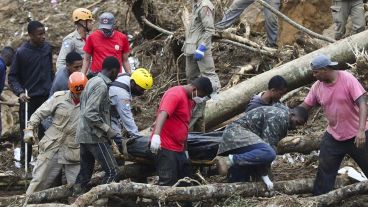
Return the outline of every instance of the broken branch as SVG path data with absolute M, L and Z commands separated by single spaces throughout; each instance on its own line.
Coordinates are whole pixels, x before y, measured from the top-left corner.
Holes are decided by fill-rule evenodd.
M 291 25 L 297 29 L 302 31 L 308 34 L 309 35 L 322 40 L 332 43 L 336 42 L 336 41 L 332 39 L 319 34 L 308 29 L 292 20 L 288 17 L 264 1 L 262 0 L 255 0 L 259 3 L 268 9 L 275 14 L 283 19 Z
M 257 196 L 266 196 L 267 190 L 263 183 L 224 183 L 187 187 L 180 187 L 160 186 L 148 184 L 136 183 L 127 181 L 123 181 L 119 183 L 114 183 L 96 186 L 88 192 L 80 196 L 72 205 L 74 207 L 81 207 L 90 205 L 98 199 L 114 195 L 122 196 L 131 195 L 157 200 L 162 202 L 185 201 L 196 201 L 226 197 L 230 197 L 235 194 L 248 197 Z M 276 191 L 288 194 L 295 194 L 310 193 L 313 187 L 314 178 L 310 178 L 308 179 L 302 179 L 296 180 L 275 182 L 274 185 Z M 338 177 L 337 186 L 343 186 L 349 183 L 348 179 Z

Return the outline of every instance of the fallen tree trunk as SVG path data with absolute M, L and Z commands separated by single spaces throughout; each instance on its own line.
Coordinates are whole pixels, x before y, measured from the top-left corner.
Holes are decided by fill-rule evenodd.
M 213 184 L 190 187 L 177 187 L 161 186 L 123 181 L 122 182 L 103 185 L 98 186 L 92 189 L 88 192 L 80 196 L 72 205 L 74 207 L 79 207 L 88 206 L 97 200 L 112 195 L 124 196 L 128 195 L 133 196 L 131 195 L 157 200 L 161 202 L 186 201 L 198 201 L 219 198 L 230 197 L 235 194 L 247 197 L 260 196 L 266 195 L 267 190 L 263 183 L 227 183 Z M 313 187 L 314 178 L 310 178 L 308 179 L 302 179 L 296 180 L 275 182 L 274 187 L 275 191 L 290 195 L 293 194 L 297 194 L 310 193 Z M 337 186 L 343 186 L 349 183 L 348 179 L 345 178 L 337 178 Z
M 310 63 L 313 57 L 319 54 L 325 54 L 330 56 L 334 61 L 345 62 L 355 62 L 355 57 L 348 44 L 346 39 L 344 39 L 301 57 L 285 64 L 244 81 L 229 89 L 220 92 L 217 100 L 211 100 L 207 102 L 205 118 L 206 128 L 209 129 L 243 112 L 244 108 L 249 101 L 251 97 L 261 91 L 266 90 L 268 81 L 275 75 L 280 75 L 287 79 L 289 91 L 312 82 L 312 74 L 310 68 Z M 358 49 L 368 48 L 368 40 L 366 37 L 368 34 L 368 30 L 349 37 L 352 44 L 357 44 Z
M 52 188 L 34 193 L 29 196 L 27 203 L 43 203 L 52 202 L 58 200 L 64 199 L 72 195 L 72 185 L 64 185 L 58 187 Z M 153 166 L 147 165 L 134 164 L 130 164 L 119 168 L 118 174 L 121 179 L 132 178 L 139 178 L 151 176 L 154 172 Z M 23 203 L 26 197 L 25 195 L 14 196 L 5 198 L 0 196 L 0 206 L 7 206 L 13 203 Z M 104 171 L 99 173 L 95 174 L 90 183 L 93 186 L 97 186 L 104 175 Z
M 311 202 L 316 206 L 328 206 L 341 203 L 341 201 L 350 197 L 354 195 L 364 194 L 368 192 L 368 181 L 363 181 L 358 183 L 357 183 L 346 186 L 332 191 L 326 194 L 305 199 L 306 200 Z
M 323 133 L 317 133 L 315 134 L 306 135 L 290 136 L 286 137 L 280 140 L 280 141 L 277 146 L 277 153 L 280 154 L 284 154 L 293 152 L 297 152 L 305 154 L 309 154 L 311 151 L 318 150 L 321 142 L 322 140 Z

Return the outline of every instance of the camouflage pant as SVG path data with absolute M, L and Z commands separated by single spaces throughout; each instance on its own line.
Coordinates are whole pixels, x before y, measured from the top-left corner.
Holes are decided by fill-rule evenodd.
M 242 13 L 245 9 L 253 3 L 254 3 L 254 0 L 234 0 L 229 9 L 226 11 L 224 16 L 222 20 L 216 24 L 216 28 L 220 29 L 224 29 L 229 28 Z M 276 46 L 278 33 L 278 20 L 277 16 L 268 9 L 264 9 L 265 21 L 265 28 L 267 35 L 268 42 L 270 46 Z M 281 8 L 280 7 L 280 0 L 265 0 L 265 2 L 269 4 L 273 7 L 277 9 Z
M 346 30 L 346 26 L 349 15 L 351 15 L 351 19 L 353 24 L 353 34 L 355 34 L 364 31 L 365 27 L 365 20 L 363 2 L 362 0 L 333 0 L 332 3 L 331 10 L 333 18 L 333 20 L 335 24 L 335 39 L 338 40 L 343 38 L 345 34 Z

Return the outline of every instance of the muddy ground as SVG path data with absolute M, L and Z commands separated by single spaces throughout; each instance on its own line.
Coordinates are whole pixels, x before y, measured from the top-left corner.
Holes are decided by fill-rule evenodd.
M 161 35 L 149 40 L 144 39 L 141 34 L 142 30 L 131 11 L 131 1 L 115 0 L 106 0 L 89 8 L 96 13 L 95 18 L 104 11 L 109 11 L 115 14 L 117 21 L 117 29 L 134 36 L 132 55 L 138 58 L 141 66 L 150 69 L 155 78 L 153 89 L 141 97 L 134 99 L 134 111 L 136 122 L 140 129 L 145 129 L 153 123 L 159 101 L 166 89 L 179 83 L 185 83 L 185 77 L 183 55 L 178 58 L 173 54 L 172 40 L 165 35 Z M 53 47 L 54 61 L 56 59 L 63 37 L 73 31 L 74 27 L 71 21 L 71 12 L 77 7 L 87 7 L 95 2 L 91 0 L 58 0 L 59 4 L 54 6 L 47 0 L 1 0 L 0 5 L 0 47 L 10 45 L 16 48 L 27 39 L 26 29 L 27 19 L 41 20 L 47 27 L 47 38 Z M 292 55 L 286 56 L 281 55 L 275 58 L 271 58 L 229 45 L 214 43 L 213 55 L 217 72 L 220 78 L 222 87 L 226 87 L 231 77 L 238 72 L 239 67 L 256 62 L 257 66 L 255 70 L 241 76 L 240 82 L 270 69 L 275 66 L 298 57 Z M 331 25 L 331 16 L 329 12 L 330 0 L 312 0 L 308 1 L 290 0 L 288 4 L 282 4 L 282 12 L 291 18 L 318 33 L 324 33 Z M 316 152 L 309 155 L 291 154 L 289 158 L 285 156 L 279 156 L 272 168 L 274 180 L 278 181 L 314 177 L 318 163 Z M 188 1 L 154 0 L 159 26 L 171 31 L 183 32 L 180 16 L 183 6 L 190 8 Z M 207 206 L 265 206 L 276 201 L 276 206 L 304 206 L 298 203 L 297 196 L 278 195 L 272 198 L 253 198 L 247 199 L 236 196 Z M 265 42 L 263 9 L 258 5 L 253 5 L 243 14 L 241 20 L 235 26 L 244 23 L 245 18 L 251 26 L 251 39 L 261 44 Z M 17 107 L 2 106 L 2 120 L 7 129 L 3 130 L 8 140 L 16 146 L 18 140 L 17 131 Z M 280 50 L 290 50 L 299 36 L 298 32 L 284 21 L 280 21 L 280 38 L 279 42 Z M 292 134 L 307 134 L 311 131 L 323 131 L 326 125 L 322 112 L 317 109 L 311 114 L 311 119 L 305 127 L 289 133 Z M 0 172 L 11 171 L 18 175 L 22 176 L 24 171 L 14 167 L 13 152 L 13 147 L 0 149 Z M 231 0 L 213 0 L 216 7 L 216 20 L 221 19 L 223 11 L 230 5 Z M 368 196 L 359 196 L 346 202 L 341 206 L 365 206 Z M 309 90 L 303 90 L 286 102 L 290 106 L 297 106 Z M 19 194 L 25 191 L 8 191 L 3 187 L 0 191 L 0 196 Z M 17 102 L 14 96 L 10 91 L 6 91 L 2 94 L 6 99 Z M 214 182 L 224 182 L 226 178 L 215 176 L 208 179 Z M 343 165 L 354 165 L 350 160 L 346 159 Z M 183 39 L 175 40 L 180 43 Z M 289 162 L 291 157 L 294 162 Z

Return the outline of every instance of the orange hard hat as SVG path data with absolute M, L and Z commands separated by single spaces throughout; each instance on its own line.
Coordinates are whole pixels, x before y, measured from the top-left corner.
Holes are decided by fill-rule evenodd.
M 85 74 L 81 72 L 73 72 L 69 77 L 69 81 L 68 86 L 70 91 L 75 94 L 81 94 L 84 89 L 86 85 L 88 80 Z

